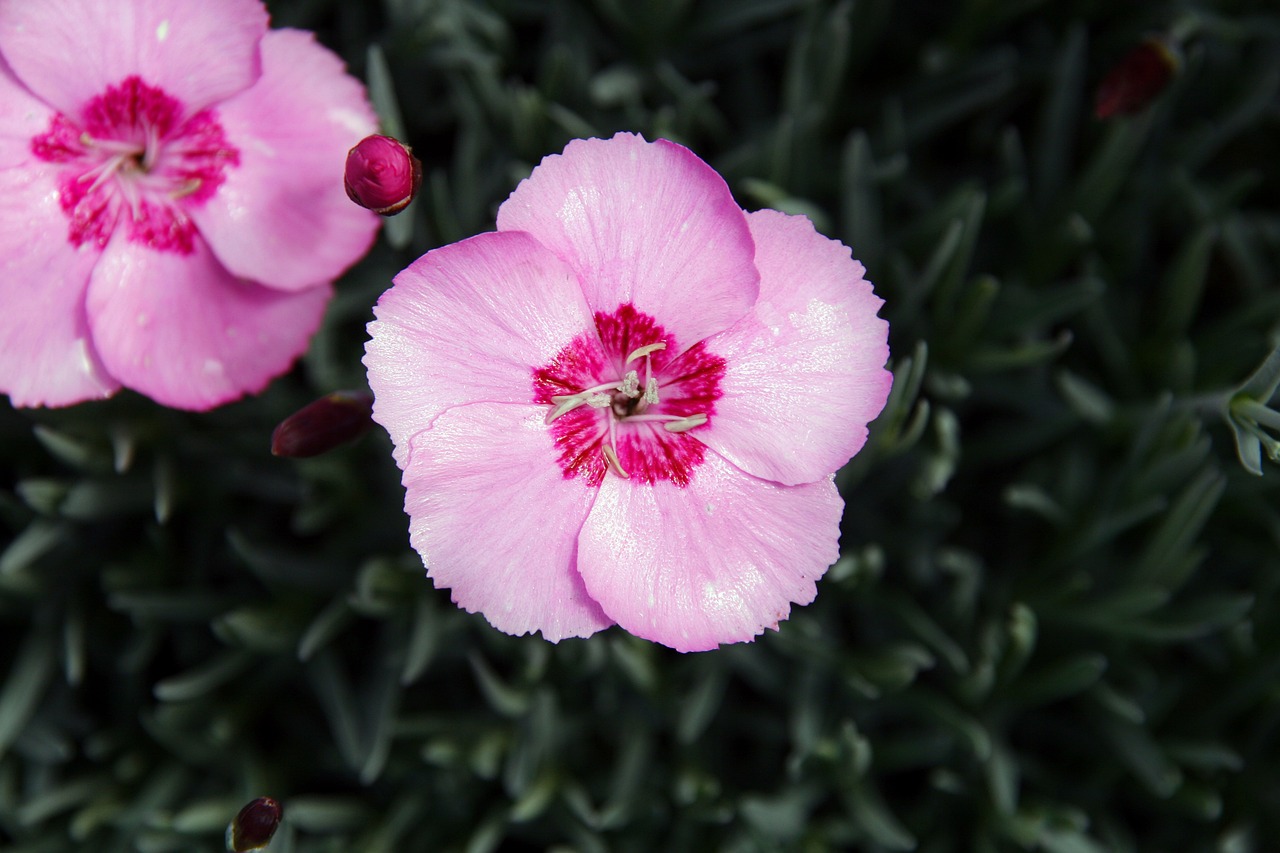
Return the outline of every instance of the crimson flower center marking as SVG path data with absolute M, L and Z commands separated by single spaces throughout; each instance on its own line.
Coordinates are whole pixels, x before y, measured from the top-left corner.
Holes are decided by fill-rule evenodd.
M 229 144 L 215 114 L 207 109 L 190 116 L 179 100 L 133 75 L 90 100 L 75 118 L 59 113 L 52 118 L 48 131 L 31 139 L 31 151 L 40 160 L 61 165 L 57 180 L 60 206 L 69 219 L 68 239 L 74 246 L 90 243 L 102 249 L 118 227 L 125 227 L 127 238 L 156 250 L 190 254 L 194 249 L 195 226 L 188 213 L 211 198 L 225 178 L 225 170 L 239 164 L 239 152 Z
M 534 402 L 547 405 L 546 419 L 559 453 L 559 462 L 566 478 L 582 476 L 589 485 L 600 485 L 606 472 L 647 485 L 664 479 L 682 487 L 688 484 L 693 472 L 704 460 L 705 446 L 688 433 L 711 423 L 726 363 L 699 343 L 681 353 L 674 338 L 651 317 L 626 303 L 610 314 L 595 314 L 596 334 L 581 334 L 546 365 L 534 371 Z

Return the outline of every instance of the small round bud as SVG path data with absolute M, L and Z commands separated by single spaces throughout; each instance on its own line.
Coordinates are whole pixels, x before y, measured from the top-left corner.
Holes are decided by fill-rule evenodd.
M 403 210 L 415 196 L 421 184 L 422 176 L 421 162 L 412 153 L 411 148 L 391 137 L 380 135 L 371 135 L 349 150 L 346 162 L 344 183 L 347 194 L 355 203 L 384 216 L 391 216 Z
M 244 806 L 228 826 L 226 834 L 226 848 L 231 853 L 246 853 L 265 850 L 270 843 L 281 821 L 283 812 L 279 802 L 269 797 L 260 797 Z
M 274 455 L 295 458 L 301 458 L 319 455 L 360 437 L 371 427 L 373 397 L 366 392 L 338 391 L 319 398 L 286 418 L 273 431 L 271 449 Z

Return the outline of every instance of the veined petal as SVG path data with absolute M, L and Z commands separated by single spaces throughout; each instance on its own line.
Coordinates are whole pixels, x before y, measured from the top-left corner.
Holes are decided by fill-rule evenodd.
M 526 233 L 485 233 L 429 252 L 396 276 L 394 286 L 384 293 L 375 309 L 364 361 L 375 397 L 374 418 L 388 430 L 395 445 L 395 459 L 403 467 L 410 439 L 448 407 L 475 402 L 530 403 L 533 397 L 534 370 L 550 362 L 575 336 L 595 329 L 573 272 Z
M 93 336 L 105 365 L 121 382 L 165 405 L 201 411 L 260 390 L 273 378 L 285 372 L 305 348 L 320 322 L 332 289 L 326 284 L 295 293 L 283 293 L 235 277 L 219 264 L 202 241 L 197 239 L 192 254 L 150 251 L 131 242 L 118 230 L 91 276 L 87 304 Z
M 34 93 L 61 112 L 74 117 L 94 97 L 133 74 L 179 99 L 191 114 L 250 86 L 260 73 L 258 43 L 267 29 L 268 15 L 260 0 L 219 0 L 215 2 L 185 2 L 181 0 L 59 0 L 9 0 L 0 4 L 0 50 L 15 73 Z
M 753 264 L 753 247 L 745 219 L 722 178 L 688 149 L 663 139 L 650 144 L 638 135 L 619 134 L 608 140 L 592 139 L 571 141 L 562 154 L 547 156 L 499 209 L 497 223 L 500 231 L 526 230 L 577 272 L 590 308 L 608 313 L 627 302 L 659 319 L 685 348 L 733 324 L 749 310 L 758 293 L 758 277 Z
M 32 139 L 48 129 L 54 111 L 33 95 L 12 74 L 0 55 L 0 170 L 33 160 Z
M 48 168 L 38 163 L 25 168 L 0 170 L 0 306 L 0 388 L 16 406 L 58 406 L 111 395 L 120 386 L 104 368 L 92 343 L 84 306 L 86 288 L 100 252 L 89 246 L 77 248 L 66 239 L 65 217 L 58 205 L 56 184 Z
M 765 210 L 748 215 L 761 277 L 760 296 L 752 313 L 728 330 L 707 341 L 707 347 L 725 360 L 726 366 L 714 427 L 697 434 L 698 439 L 748 473 L 785 484 L 812 482 L 834 472 L 864 445 L 868 423 L 881 412 L 893 379 L 886 369 L 888 324 L 876 314 L 883 302 L 863 277 L 863 265 L 852 259 L 848 248 L 817 233 L 807 218 Z
M 235 274 L 275 288 L 295 290 L 333 279 L 367 251 L 376 233 L 380 218 L 350 202 L 342 185 L 342 165 L 349 149 L 376 128 L 376 118 L 359 83 L 346 73 L 339 57 L 316 43 L 313 34 L 290 30 L 272 30 L 262 39 L 262 76 L 252 87 L 218 106 L 217 115 L 226 135 L 238 149 L 238 165 L 228 169 L 216 195 L 207 204 L 193 209 L 191 215 L 221 262 Z
M 611 618 L 629 632 L 685 652 L 713 649 L 719 644 L 748 641 L 787 617 L 792 603 L 807 604 L 816 596 L 815 582 L 838 557 L 839 525 L 843 504 L 830 477 L 800 486 L 785 486 L 750 476 L 712 453 L 697 470 L 691 483 L 683 489 L 664 481 L 642 488 L 616 476 L 606 477 L 578 540 L 578 566 L 589 594 Z
M 587 594 L 575 564 L 577 535 L 596 492 L 580 479 L 565 479 L 555 461 L 555 451 L 542 406 L 480 403 L 452 408 L 435 420 L 431 427 L 414 437 L 403 475 L 411 540 L 437 587 L 450 588 L 454 602 L 469 612 L 481 612 L 494 627 L 511 634 L 541 632 L 546 640 L 587 636 L 613 623 Z

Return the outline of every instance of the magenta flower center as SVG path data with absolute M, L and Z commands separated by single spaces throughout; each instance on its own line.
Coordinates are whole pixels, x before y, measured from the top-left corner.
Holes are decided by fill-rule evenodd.
M 43 161 L 64 165 L 57 178 L 60 205 L 69 220 L 68 240 L 77 247 L 87 242 L 103 248 L 118 227 L 125 228 L 128 239 L 156 250 L 190 254 L 196 229 L 187 211 L 206 202 L 223 182 L 226 168 L 239 164 L 238 151 L 228 143 L 214 112 L 207 110 L 188 116 L 180 101 L 133 75 L 90 100 L 76 119 L 60 113 L 54 116 L 47 131 L 31 140 L 32 153 Z
M 566 479 L 581 476 L 590 485 L 599 485 L 607 473 L 648 485 L 664 479 L 685 487 L 705 457 L 705 446 L 689 432 L 710 427 L 726 362 L 699 343 L 681 353 L 674 337 L 648 315 L 625 303 L 611 314 L 595 313 L 596 334 L 586 333 L 578 336 L 546 365 L 534 370 L 534 402 L 548 406 L 546 419 L 559 452 L 558 460 Z

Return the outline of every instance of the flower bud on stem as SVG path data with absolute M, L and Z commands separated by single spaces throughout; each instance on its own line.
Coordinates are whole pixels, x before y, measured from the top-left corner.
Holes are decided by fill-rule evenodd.
M 226 834 L 226 848 L 231 853 L 249 853 L 267 849 L 281 821 L 283 812 L 279 802 L 269 797 L 259 797 L 244 806 L 228 826 Z
M 366 392 L 338 391 L 322 397 L 299 410 L 280 423 L 273 432 L 271 448 L 274 455 L 295 458 L 303 458 L 319 455 L 360 437 L 371 427 L 373 397 Z
M 394 138 L 381 135 L 370 135 L 348 151 L 345 169 L 344 184 L 348 196 L 357 204 L 384 216 L 391 216 L 403 210 L 417 194 L 422 180 L 422 168 L 420 160 L 412 154 L 412 149 Z

